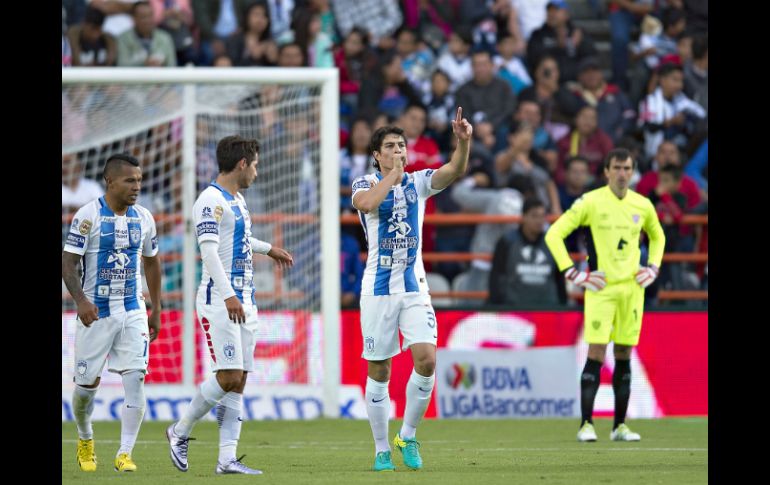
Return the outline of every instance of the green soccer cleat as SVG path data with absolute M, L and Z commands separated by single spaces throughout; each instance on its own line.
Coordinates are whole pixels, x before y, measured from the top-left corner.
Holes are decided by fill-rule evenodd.
M 393 464 L 390 451 L 386 451 L 377 453 L 375 459 L 373 467 L 373 471 L 395 471 L 396 468 Z
M 631 431 L 626 424 L 620 424 L 616 429 L 611 432 L 610 437 L 611 441 L 640 441 L 640 435 L 637 433 Z
M 419 452 L 420 443 L 414 438 L 403 440 L 398 433 L 394 438 L 393 443 L 396 448 L 401 451 L 404 463 L 409 468 L 415 470 L 421 469 L 423 464 Z
M 594 442 L 598 439 L 594 428 L 592 424 L 587 421 L 580 429 L 577 435 L 577 440 L 580 442 Z

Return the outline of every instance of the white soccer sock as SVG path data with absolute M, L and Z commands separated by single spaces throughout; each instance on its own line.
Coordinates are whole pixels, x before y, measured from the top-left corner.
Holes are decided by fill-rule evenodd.
M 91 416 L 94 406 L 94 397 L 98 388 L 86 388 L 79 385 L 75 385 L 72 401 L 73 405 L 73 412 L 77 427 L 79 439 L 88 440 L 93 438 L 93 432 L 91 420 Z
M 388 432 L 388 423 L 390 412 L 390 399 L 388 389 L 389 381 L 383 382 L 376 381 L 368 376 L 365 393 L 366 408 L 375 443 L 376 453 L 386 451 L 390 451 L 387 434 Z
M 217 406 L 216 410 L 220 433 L 219 454 L 219 464 L 225 464 L 234 459 L 242 425 L 241 413 L 242 407 L 243 397 L 242 393 L 228 392 L 221 400 Z
M 181 437 L 188 438 L 196 422 L 214 407 L 222 398 L 227 393 L 221 387 L 216 378 L 216 374 L 213 374 L 210 378 L 204 381 L 199 387 L 196 394 L 185 413 L 175 426 L 174 432 Z
M 427 377 L 419 375 L 414 368 L 406 387 L 406 404 L 404 414 L 404 419 L 400 433 L 401 439 L 414 438 L 416 434 L 416 429 L 422 419 L 430 401 L 431 396 L 435 380 L 435 374 Z
M 144 416 L 146 405 L 146 400 L 144 390 L 144 372 L 140 371 L 129 371 L 122 374 L 123 385 L 125 394 L 124 402 L 122 407 L 121 428 L 121 443 L 117 455 L 124 453 L 131 455 Z

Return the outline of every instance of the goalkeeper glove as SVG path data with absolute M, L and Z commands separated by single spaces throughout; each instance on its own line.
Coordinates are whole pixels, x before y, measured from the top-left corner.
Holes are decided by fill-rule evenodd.
M 570 281 L 576 285 L 592 291 L 601 291 L 607 284 L 604 272 L 600 271 L 594 271 L 589 273 L 585 271 L 579 271 L 573 266 L 565 271 L 565 276 L 568 281 Z
M 658 268 L 654 264 L 649 266 L 642 266 L 639 270 L 636 275 L 636 281 L 642 288 L 646 288 L 654 282 L 657 277 L 659 272 Z

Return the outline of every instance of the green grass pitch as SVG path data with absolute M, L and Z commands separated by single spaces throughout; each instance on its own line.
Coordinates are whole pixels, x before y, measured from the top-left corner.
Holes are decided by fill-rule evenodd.
M 169 458 L 165 430 L 168 423 L 144 422 L 133 455 L 139 469 L 134 473 L 118 473 L 112 468 L 120 437 L 119 422 L 94 422 L 98 470 L 94 473 L 82 473 L 76 464 L 75 453 L 77 435 L 74 423 L 62 423 L 62 484 L 120 483 L 169 485 L 218 483 L 313 484 L 428 483 L 474 485 L 505 484 L 591 484 L 703 484 L 708 482 L 708 418 L 669 418 L 654 420 L 630 420 L 631 428 L 642 435 L 642 442 L 620 443 L 608 441 L 612 421 L 606 418 L 594 420 L 599 440 L 594 443 L 578 443 L 575 438 L 578 423 L 574 420 L 425 420 L 417 432 L 425 468 L 416 472 L 405 468 L 398 452 L 394 453 L 395 473 L 371 473 L 374 451 L 369 424 L 366 420 L 244 421 L 238 452 L 246 455 L 243 463 L 266 472 L 261 476 L 218 476 L 214 474 L 218 450 L 218 431 L 215 422 L 201 422 L 194 430 L 189 453 L 190 470 L 184 474 L 174 468 Z M 400 421 L 391 421 L 389 429 L 390 439 L 400 428 Z

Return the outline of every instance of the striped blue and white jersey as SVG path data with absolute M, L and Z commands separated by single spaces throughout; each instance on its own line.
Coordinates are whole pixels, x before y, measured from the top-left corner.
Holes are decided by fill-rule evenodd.
M 103 196 L 80 208 L 75 215 L 64 246 L 65 251 L 83 256 L 82 262 L 83 272 L 81 283 L 85 296 L 97 306 L 100 318 L 140 309 L 140 303 L 143 299 L 139 256 L 155 257 L 158 252 L 158 241 L 155 222 L 150 212 L 138 204 L 129 206 L 125 215 L 117 215 L 109 208 Z
M 253 255 L 250 241 L 251 233 L 251 220 L 243 195 L 238 193 L 234 196 L 214 182 L 201 192 L 193 207 L 193 218 L 196 228 L 198 244 L 208 240 L 219 243 L 218 255 L 231 285 L 241 303 L 248 302 L 256 304 L 253 293 Z M 207 268 L 203 265 L 201 286 L 206 287 L 206 304 L 216 303 L 222 305 L 224 301 L 217 290 Z
M 428 287 L 421 253 L 422 247 L 422 226 L 427 198 L 442 191 L 431 188 L 431 180 L 434 170 L 427 169 L 411 173 L 405 173 L 400 185 L 393 186 L 378 208 L 366 214 L 358 212 L 368 242 L 368 257 L 362 283 L 361 295 L 387 295 L 408 292 L 428 292 Z M 368 190 L 381 181 L 384 176 L 379 172 L 358 177 L 353 181 L 351 199 L 356 193 Z

